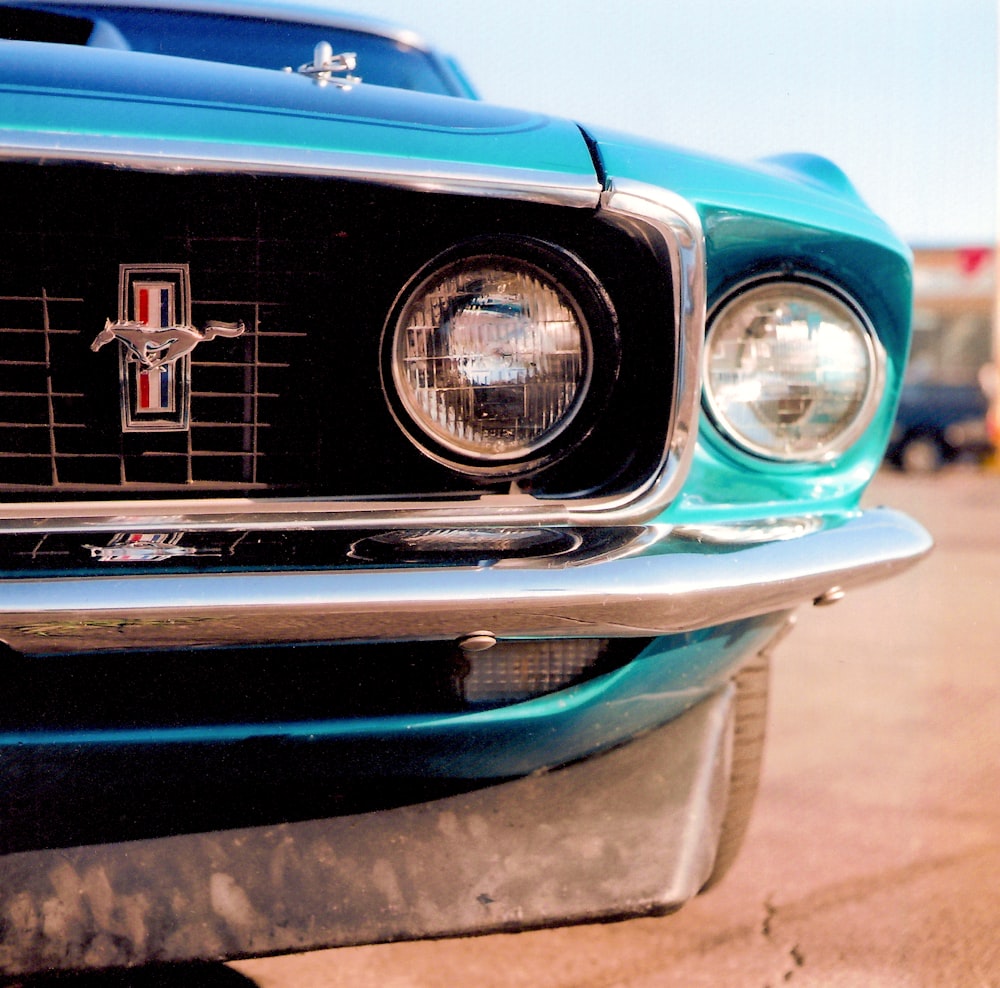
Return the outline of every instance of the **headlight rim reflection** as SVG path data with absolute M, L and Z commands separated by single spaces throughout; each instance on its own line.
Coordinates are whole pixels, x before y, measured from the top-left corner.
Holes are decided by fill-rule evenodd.
M 774 464 L 806 465 L 830 462 L 845 454 L 872 423 L 885 391 L 887 355 L 870 318 L 854 298 L 839 285 L 821 277 L 800 273 L 779 272 L 753 278 L 734 287 L 725 294 L 709 313 L 702 365 L 703 381 L 702 401 L 707 417 L 721 434 L 737 449 L 755 459 Z M 864 379 L 854 411 L 841 417 L 838 425 L 825 436 L 816 434 L 796 445 L 791 433 L 784 435 L 775 427 L 768 443 L 749 434 L 727 410 L 727 405 L 717 395 L 713 357 L 717 352 L 717 337 L 735 316 L 772 294 L 785 296 L 788 303 L 815 304 L 817 300 L 844 314 L 863 357 Z M 748 380 L 745 384 L 763 392 L 763 380 Z

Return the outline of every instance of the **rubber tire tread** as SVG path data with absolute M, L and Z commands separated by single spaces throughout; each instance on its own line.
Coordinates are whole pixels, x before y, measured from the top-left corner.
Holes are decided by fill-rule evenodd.
M 734 731 L 731 769 L 726 808 L 721 827 L 716 857 L 711 874 L 701 890 L 706 891 L 722 879 L 735 861 L 746 834 L 759 785 L 765 744 L 770 681 L 770 654 L 764 651 L 742 668 L 734 678 L 736 693 L 734 705 Z

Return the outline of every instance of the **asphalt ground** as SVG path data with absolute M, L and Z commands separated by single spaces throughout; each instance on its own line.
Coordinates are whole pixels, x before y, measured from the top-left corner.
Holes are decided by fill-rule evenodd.
M 904 509 L 928 526 L 938 545 L 930 558 L 892 581 L 856 592 L 834 607 L 801 610 L 798 626 L 775 655 L 766 762 L 755 813 L 743 852 L 726 880 L 673 916 L 605 925 L 449 941 L 354 948 L 238 963 L 227 970 L 264 988 L 436 988 L 473 984 L 480 988 L 661 988 L 665 986 L 728 988 L 888 988 L 1000 986 L 1000 474 L 964 466 L 917 478 L 884 470 L 866 500 Z

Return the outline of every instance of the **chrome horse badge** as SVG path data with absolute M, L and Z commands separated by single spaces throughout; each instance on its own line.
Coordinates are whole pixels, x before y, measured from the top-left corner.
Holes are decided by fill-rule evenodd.
M 191 352 L 198 343 L 220 336 L 236 337 L 242 334 L 245 328 L 242 322 L 232 323 L 208 322 L 203 332 L 189 326 L 171 326 L 164 328 L 153 328 L 141 322 L 125 321 L 112 322 L 108 319 L 104 329 L 90 346 L 96 352 L 106 343 L 116 339 L 125 345 L 131 359 L 143 365 L 146 370 L 153 370 L 171 364 Z
M 123 431 L 186 431 L 190 424 L 190 355 L 198 344 L 220 337 L 238 337 L 245 332 L 245 324 L 210 321 L 201 332 L 191 324 L 191 299 L 188 265 L 121 265 L 120 270 L 118 319 L 115 323 L 108 320 L 90 346 L 95 352 L 114 340 L 119 340 L 122 424 Z

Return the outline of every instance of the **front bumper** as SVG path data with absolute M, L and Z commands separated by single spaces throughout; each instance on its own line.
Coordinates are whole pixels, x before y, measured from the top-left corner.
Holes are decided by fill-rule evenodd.
M 315 642 L 447 641 L 485 632 L 498 638 L 633 637 L 672 634 L 780 611 L 892 575 L 930 551 L 931 539 L 921 527 L 897 511 L 879 509 L 842 516 L 775 521 L 753 528 L 736 526 L 684 530 L 655 526 L 615 531 L 604 544 L 590 532 L 589 541 L 557 553 L 524 559 L 497 554 L 486 530 L 482 556 L 460 564 L 416 560 L 346 563 L 311 553 L 309 565 L 296 562 L 298 543 L 321 543 L 325 533 L 289 532 L 297 542 L 283 547 L 268 566 L 249 566 L 223 558 L 175 557 L 151 566 L 136 561 L 39 571 L 33 560 L 0 576 L 0 639 L 20 653 L 37 654 Z M 78 553 L 99 539 L 98 532 L 75 537 Z M 282 553 L 294 561 L 282 566 Z
M 733 669 L 770 643 L 795 605 L 891 575 L 929 551 L 930 539 L 919 526 L 892 510 L 878 510 L 826 520 L 798 519 L 752 527 L 687 530 L 648 527 L 572 544 L 558 555 L 480 560 L 466 565 L 358 560 L 339 568 L 290 562 L 265 569 L 210 557 L 204 571 L 188 557 L 138 567 L 118 559 L 108 575 L 57 570 L 35 557 L 1 583 L 1 635 L 34 666 L 38 655 L 202 646 L 298 641 L 452 640 L 484 628 L 497 637 L 648 637 L 654 640 L 638 660 L 590 683 L 524 703 L 463 715 L 200 728 L 194 731 L 16 731 L 2 736 L 3 789 L 16 798 L 5 827 L 8 853 L 0 854 L 0 970 L 9 974 L 239 957 L 351 944 L 481 933 L 668 912 L 695 895 L 711 873 L 725 804 L 732 745 Z M 371 791 L 386 787 L 395 773 L 476 785 L 464 794 L 397 803 L 369 813 L 353 809 L 293 815 L 265 789 L 275 747 L 294 766 L 317 757 L 322 788 L 357 760 L 356 776 Z M 156 826 L 122 834 L 120 824 L 141 817 L 143 784 L 156 790 L 152 811 L 208 802 L 239 756 L 253 769 L 245 787 L 267 813 L 227 822 L 199 816 L 197 826 Z M 90 804 L 115 808 L 105 833 L 80 830 Z M 159 770 L 173 760 L 182 768 L 175 779 Z

